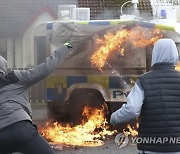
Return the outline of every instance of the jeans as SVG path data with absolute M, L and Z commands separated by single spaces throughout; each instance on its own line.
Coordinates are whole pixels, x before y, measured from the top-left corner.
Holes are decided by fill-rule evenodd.
M 0 130 L 0 154 L 10 154 L 14 152 L 20 152 L 24 154 L 55 154 L 55 153 L 48 143 L 38 132 L 35 126 L 29 121 L 21 121 L 4 128 Z

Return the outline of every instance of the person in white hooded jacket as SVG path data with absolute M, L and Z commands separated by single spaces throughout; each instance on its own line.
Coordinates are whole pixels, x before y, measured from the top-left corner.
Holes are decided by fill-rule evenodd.
M 152 54 L 152 61 L 151 66 L 152 66 L 150 71 L 140 76 L 136 82 L 132 90 L 127 97 L 127 103 L 122 105 L 122 107 L 111 115 L 110 122 L 111 125 L 115 125 L 117 123 L 121 123 L 126 122 L 137 117 L 139 117 L 138 137 L 141 137 L 143 141 L 143 139 L 151 139 L 148 143 L 144 142 L 136 144 L 140 154 L 180 154 L 180 140 L 178 140 L 180 136 L 180 73 L 174 69 L 178 62 L 179 58 L 178 51 L 174 41 L 171 39 L 167 39 L 163 38 L 165 39 L 160 39 L 155 43 Z
M 51 147 L 48 143 L 38 132 L 36 126 L 32 122 L 32 112 L 28 97 L 28 88 L 33 85 L 47 76 L 61 64 L 66 57 L 70 54 L 72 54 L 71 45 L 66 43 L 67 44 L 61 46 L 51 54 L 51 56 L 46 59 L 45 62 L 36 66 L 32 69 L 26 70 L 17 70 L 7 73 L 7 61 L 0 55 L 0 154 L 10 154 L 14 152 L 20 152 L 24 154 L 53 154 L 55 153 Z

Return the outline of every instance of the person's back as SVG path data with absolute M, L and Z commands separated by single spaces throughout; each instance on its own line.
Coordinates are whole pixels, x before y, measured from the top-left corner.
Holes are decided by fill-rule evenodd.
M 149 139 L 148 145 L 142 143 L 138 145 L 138 149 L 147 151 L 166 152 L 171 152 L 180 151 L 180 147 L 179 143 L 173 144 L 174 140 L 178 141 L 177 140 L 180 135 L 180 72 L 176 71 L 173 64 L 165 63 L 158 63 L 160 64 L 155 64 L 150 72 L 141 76 L 139 79 L 142 87 L 144 91 L 144 97 L 145 95 L 144 101 L 139 119 L 140 123 L 138 132 L 139 136 L 144 140 Z
M 175 43 L 170 39 L 159 39 L 156 43 L 153 49 L 152 58 L 152 69 L 148 72 L 140 76 L 135 85 L 132 91 L 128 97 L 128 103 L 124 105 L 121 109 L 112 114 L 110 121 L 123 122 L 128 120 L 139 116 L 139 123 L 138 136 L 141 138 L 142 142 L 137 144 L 137 146 L 141 153 L 153 154 L 157 153 L 161 153 L 176 154 L 180 153 L 180 115 L 180 72 L 175 70 L 175 66 L 177 63 L 179 58 L 177 49 Z
M 144 144 L 142 143 L 138 144 L 138 149 L 143 151 L 166 152 L 175 152 L 180 151 L 180 146 L 177 140 L 180 135 L 180 72 L 175 70 L 175 66 L 178 61 L 178 55 L 177 50 L 173 41 L 168 39 L 162 39 L 157 42 L 153 50 L 152 63 L 152 67 L 151 71 L 139 77 L 140 83 L 144 91 L 144 100 L 139 120 L 140 120 L 140 124 L 138 132 L 140 137 L 143 139 L 149 137 L 149 144 Z

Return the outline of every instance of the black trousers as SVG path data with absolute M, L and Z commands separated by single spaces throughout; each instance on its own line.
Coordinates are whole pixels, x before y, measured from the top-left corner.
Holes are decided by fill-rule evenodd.
M 35 126 L 29 121 L 21 121 L 4 128 L 0 130 L 0 154 L 10 154 L 14 152 L 20 152 L 24 154 L 55 154 L 55 153 L 48 143 L 38 132 Z

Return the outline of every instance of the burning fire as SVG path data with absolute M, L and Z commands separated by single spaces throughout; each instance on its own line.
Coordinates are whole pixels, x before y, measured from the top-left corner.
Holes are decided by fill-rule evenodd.
M 178 61 L 178 64 L 177 64 L 175 69 L 179 71 L 180 71 L 180 61 Z
M 128 34 L 128 30 L 124 30 L 122 31 L 117 31 L 117 33 L 115 34 L 110 33 L 106 34 L 102 40 L 98 39 L 97 42 L 100 46 L 98 50 L 93 54 L 95 55 L 92 55 L 91 59 L 91 63 L 95 65 L 95 67 L 100 68 L 102 68 L 104 65 L 108 57 L 111 52 L 117 50 L 115 49 L 120 49 L 120 54 L 124 49 L 121 47 L 124 41 L 124 38 L 126 38 Z
M 87 118 L 88 119 L 87 123 L 84 119 L 82 122 L 83 123 L 72 128 L 70 125 L 64 126 L 57 122 L 54 123 L 48 122 L 46 124 L 43 128 L 39 128 L 40 131 L 43 136 L 48 140 L 56 143 L 69 145 L 84 146 L 99 146 L 104 144 L 102 140 L 104 140 L 107 135 L 111 135 L 115 133 L 117 131 L 109 131 L 108 128 L 108 124 L 105 118 L 105 116 L 104 112 L 105 106 L 102 106 L 102 109 L 92 108 L 85 106 L 83 112 L 83 116 Z
M 135 47 L 142 47 L 146 46 L 150 44 L 154 44 L 157 40 L 161 38 L 162 36 L 159 29 L 155 29 L 149 32 L 148 34 L 146 33 L 145 32 L 142 27 L 137 26 L 136 28 L 129 30 L 126 29 L 118 31 L 115 33 L 108 33 L 101 39 L 97 39 L 96 42 L 99 46 L 97 50 L 95 52 L 91 57 L 91 61 L 92 65 L 93 65 L 100 70 L 102 70 L 102 68 L 105 64 L 110 54 L 115 51 L 119 51 L 122 56 L 124 56 L 125 52 L 125 49 L 123 48 L 123 44 L 128 41 L 129 42 Z
M 138 135 L 138 131 L 137 130 L 139 127 L 139 123 L 136 123 L 136 127 L 132 127 L 129 123 L 127 126 L 128 130 L 125 130 L 124 128 L 123 132 L 126 136 L 130 136 L 129 135 L 133 137 L 139 136 Z

